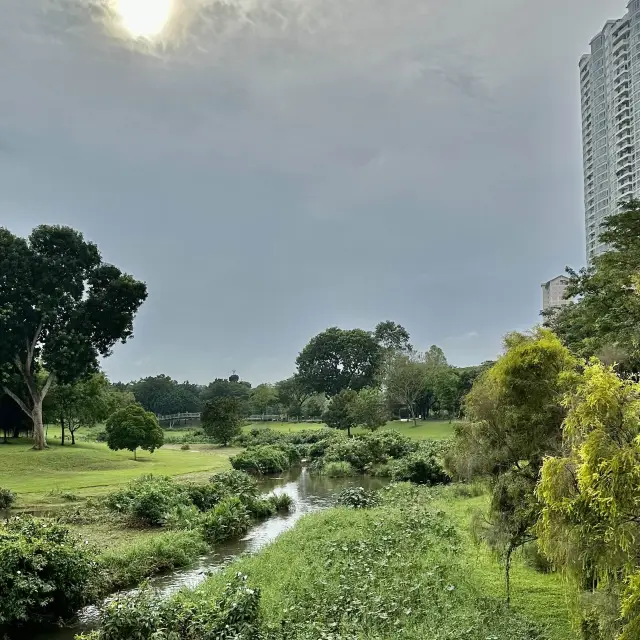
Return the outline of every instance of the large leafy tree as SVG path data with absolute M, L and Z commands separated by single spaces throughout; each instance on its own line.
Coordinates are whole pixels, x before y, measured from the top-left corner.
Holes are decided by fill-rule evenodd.
M 389 404 L 408 409 L 415 426 L 417 417 L 417 403 L 423 394 L 426 382 L 426 366 L 420 358 L 414 355 L 397 355 L 389 364 L 385 381 L 385 386 Z
M 298 376 L 295 375 L 290 378 L 279 382 L 276 385 L 277 398 L 289 417 L 300 418 L 303 414 L 303 409 L 306 401 L 313 395 L 303 383 Z
M 54 383 L 70 383 L 98 370 L 98 358 L 108 356 L 117 341 L 125 342 L 133 333 L 133 318 L 147 295 L 146 286 L 112 265 L 104 263 L 95 244 L 85 241 L 82 234 L 68 227 L 54 226 L 41 226 L 34 229 L 27 240 L 19 237 L 0 227 L 0 370 L 4 375 L 3 388 L 33 422 L 34 448 L 43 449 L 46 445 L 43 423 L 43 401 Z M 19 386 L 11 385 L 11 372 L 16 372 L 20 380 Z
M 571 269 L 567 270 L 569 283 L 566 294 L 571 297 L 577 296 L 576 301 L 558 309 L 553 309 L 546 313 L 546 322 L 575 353 L 587 358 L 594 354 L 622 365 L 623 369 L 636 373 L 640 372 L 640 200 L 632 200 L 622 205 L 620 213 L 607 218 L 603 224 L 602 241 L 608 244 L 609 250 L 594 259 L 592 265 L 577 272 Z
M 278 403 L 278 394 L 273 385 L 265 384 L 258 385 L 258 386 L 251 391 L 250 400 L 252 410 L 263 416 L 271 409 L 275 408 Z
M 131 405 L 118 411 L 109 417 L 106 423 L 107 444 L 112 450 L 128 449 L 134 453 L 135 460 L 137 448 L 147 450 L 151 453 L 162 446 L 164 442 L 164 434 L 158 423 L 156 416 L 139 405 Z
M 404 327 L 392 321 L 379 322 L 374 331 L 374 338 L 383 349 L 394 354 L 399 353 L 409 353 L 414 349 L 410 343 L 410 335 Z
M 538 493 L 542 506 L 542 516 L 537 528 L 543 550 L 557 566 L 567 571 L 579 585 L 590 590 L 593 594 L 582 602 L 586 604 L 581 625 L 587 637 L 599 640 L 634 640 L 640 636 L 640 570 L 637 565 L 640 554 L 640 384 L 617 377 L 613 369 L 593 359 L 579 378 L 577 388 L 564 399 L 568 412 L 564 425 L 564 449 L 555 456 L 547 458 L 542 467 Z
M 505 338 L 506 351 L 493 367 L 479 377 L 466 399 L 466 410 L 469 421 L 456 426 L 453 451 L 449 454 L 448 465 L 455 474 L 464 478 L 485 477 L 492 484 L 492 498 L 490 508 L 484 519 L 478 522 L 478 532 L 505 558 L 505 576 L 508 589 L 511 555 L 516 549 L 534 538 L 533 528 L 538 518 L 539 510 L 535 495 L 536 482 L 545 457 L 559 453 L 562 443 L 562 424 L 565 414 L 562 398 L 576 371 L 578 362 L 556 336 L 547 329 L 538 329 L 529 335 L 514 333 Z
M 377 377 L 383 363 L 384 356 L 382 348 L 371 333 L 360 329 L 344 330 L 336 327 L 332 327 L 314 337 L 297 357 L 298 376 L 308 390 L 332 397 L 347 389 L 358 391 L 366 387 L 375 386 Z
M 380 427 L 385 425 L 389 418 L 389 414 L 387 408 L 382 392 L 378 389 L 372 388 L 366 388 L 359 391 L 351 407 L 351 411 L 355 424 L 363 427 L 373 432 Z
M 354 390 L 348 389 L 344 389 L 333 397 L 329 402 L 323 415 L 323 419 L 327 425 L 331 428 L 347 431 L 349 437 L 351 437 L 351 429 L 357 426 L 357 418 L 353 408 L 359 395 Z
M 203 428 L 206 434 L 222 445 L 227 446 L 234 437 L 240 434 L 243 421 L 243 410 L 242 401 L 236 397 L 222 397 L 220 398 L 215 398 L 206 403 L 202 413 L 201 419 Z

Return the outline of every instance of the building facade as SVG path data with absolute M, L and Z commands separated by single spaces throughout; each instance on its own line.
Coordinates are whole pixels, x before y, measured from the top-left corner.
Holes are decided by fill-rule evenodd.
M 619 203 L 640 193 L 640 156 L 636 152 L 640 138 L 640 0 L 633 0 L 627 4 L 627 14 L 621 19 L 608 21 L 601 32 L 591 40 L 591 52 L 580 59 L 580 72 L 582 113 L 586 247 L 588 262 L 607 248 L 599 239 L 601 224 L 605 218 L 618 211 Z
M 569 303 L 571 301 L 563 299 L 568 284 L 568 280 L 566 276 L 558 276 L 547 282 L 542 284 L 542 293 L 543 301 L 542 310 L 545 311 L 552 308 L 557 308 Z

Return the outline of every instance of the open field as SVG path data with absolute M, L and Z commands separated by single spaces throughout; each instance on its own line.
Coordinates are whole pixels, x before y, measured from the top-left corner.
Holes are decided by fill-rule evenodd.
M 7 487 L 18 494 L 17 506 L 62 503 L 61 493 L 69 492 L 82 497 L 104 493 L 140 475 L 149 473 L 173 476 L 206 472 L 214 473 L 229 468 L 229 456 L 238 453 L 238 449 L 199 448 L 183 451 L 177 448 L 164 448 L 153 453 L 139 452 L 135 462 L 130 451 L 112 451 L 103 443 L 78 442 L 75 446 L 61 447 L 51 440 L 49 449 L 39 452 L 31 449 L 30 440 L 19 439 L 9 444 L 0 446 L 0 487 Z

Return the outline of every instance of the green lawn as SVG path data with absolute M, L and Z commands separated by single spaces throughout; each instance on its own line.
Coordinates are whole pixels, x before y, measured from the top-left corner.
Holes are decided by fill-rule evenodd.
M 140 475 L 150 473 L 174 476 L 202 472 L 215 472 L 229 468 L 229 456 L 238 453 L 237 449 L 200 448 L 193 445 L 189 451 L 183 451 L 178 448 L 163 448 L 152 454 L 140 451 L 135 462 L 130 451 L 111 451 L 105 444 L 99 443 L 80 442 L 74 446 L 62 447 L 49 439 L 50 447 L 44 451 L 34 451 L 27 439 L 20 439 L 7 445 L 0 445 L 0 487 L 6 487 L 18 493 L 19 505 L 61 502 L 59 494 L 63 492 L 71 492 L 80 496 L 85 496 L 103 493 Z
M 545 574 L 537 571 L 526 564 L 520 554 L 516 554 L 513 559 L 511 573 L 511 592 L 512 606 L 515 611 L 547 627 L 551 640 L 577 640 L 577 636 L 570 624 L 570 606 L 568 586 L 560 574 Z M 471 521 L 473 514 L 479 510 L 485 511 L 488 505 L 488 495 L 471 498 L 455 497 L 456 485 L 443 489 L 442 497 L 436 500 L 436 506 L 442 509 L 457 526 L 463 537 L 464 543 L 461 548 L 463 564 L 467 567 L 470 579 L 480 584 L 487 595 L 498 598 L 504 598 L 505 593 L 504 567 L 486 545 L 473 543 L 471 532 Z

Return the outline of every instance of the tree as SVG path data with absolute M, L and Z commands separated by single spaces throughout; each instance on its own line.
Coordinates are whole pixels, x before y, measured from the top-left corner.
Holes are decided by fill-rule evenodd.
M 576 583 L 592 592 L 591 603 L 595 600 L 602 604 L 584 612 L 581 627 L 594 633 L 588 637 L 603 640 L 634 640 L 640 636 L 640 571 L 637 566 L 640 555 L 640 384 L 618 377 L 613 368 L 592 359 L 578 379 L 576 388 L 565 397 L 564 404 L 568 411 L 564 425 L 565 447 L 558 455 L 546 459 L 542 467 L 537 493 L 542 505 L 541 516 L 537 529 L 543 551 L 555 564 L 575 579 Z
M 402 353 L 409 353 L 414 349 L 409 341 L 410 336 L 407 330 L 400 325 L 392 321 L 386 321 L 378 324 L 374 331 L 374 339 L 384 350 L 393 354 Z
M 416 426 L 416 404 L 424 391 L 426 376 L 426 368 L 423 362 L 413 355 L 398 355 L 391 361 L 385 382 L 386 393 L 391 403 L 395 403 L 407 409 Z
M 98 370 L 98 357 L 108 357 L 117 341 L 125 342 L 132 334 L 133 318 L 147 295 L 146 286 L 113 266 L 103 262 L 96 245 L 85 241 L 82 234 L 67 227 L 43 225 L 34 229 L 28 240 L 15 236 L 5 229 L 0 227 L 0 340 L 0 371 L 4 376 L 3 388 L 33 422 L 34 448 L 43 449 L 46 445 L 43 421 L 43 401 L 54 383 L 71 383 Z M 12 371 L 18 373 L 25 392 L 10 383 Z
M 131 384 L 130 387 L 138 402 L 147 410 L 159 415 L 169 415 L 188 412 L 197 412 L 201 410 L 200 389 L 198 385 L 190 384 L 189 382 L 179 383 L 168 376 L 162 374 L 157 376 L 148 377 Z
M 309 398 L 305 404 L 306 415 L 312 418 L 321 418 L 324 412 L 326 404 L 326 399 L 323 395 L 317 394 Z
M 385 404 L 383 394 L 377 389 L 367 388 L 360 391 L 351 406 L 352 415 L 354 423 L 367 429 L 373 431 L 386 424 L 389 417 Z
M 276 383 L 277 400 L 284 408 L 288 417 L 294 417 L 299 419 L 303 414 L 303 407 L 305 403 L 312 395 L 305 386 L 296 374 L 290 378 Z
M 492 486 L 492 498 L 490 508 L 479 529 L 482 535 L 505 560 L 505 579 L 508 591 L 510 583 L 510 561 L 513 551 L 534 537 L 533 528 L 538 518 L 539 508 L 535 496 L 536 483 L 544 458 L 560 451 L 562 440 L 562 423 L 566 412 L 562 404 L 563 394 L 575 375 L 579 363 L 548 329 L 538 329 L 529 335 L 514 333 L 505 338 L 505 353 L 494 366 L 479 377 L 466 399 L 466 411 L 469 421 L 456 426 L 453 450 L 448 456 L 447 465 L 455 475 L 467 479 L 478 477 L 487 478 Z
M 263 416 L 267 413 L 269 409 L 277 405 L 278 397 L 277 391 L 272 385 L 266 384 L 261 384 L 251 391 L 250 402 L 253 409 Z
M 228 446 L 231 439 L 240 434 L 243 420 L 242 417 L 242 403 L 240 399 L 233 397 L 223 397 L 211 400 L 207 402 L 202 413 L 201 419 L 203 428 L 206 434 L 224 446 Z
M 72 445 L 75 445 L 75 432 L 82 427 L 90 427 L 105 419 L 110 415 L 108 402 L 109 384 L 104 374 L 100 373 L 74 383 L 57 385 L 49 395 L 45 402 L 46 414 L 53 417 L 61 426 L 61 445 L 65 444 L 65 431 L 68 430 L 71 435 Z
M 440 371 L 434 380 L 435 396 L 440 408 L 447 411 L 449 418 L 450 423 L 453 416 L 459 413 L 461 401 L 460 386 L 460 379 L 456 370 L 452 367 L 448 366 Z
M 569 282 L 566 293 L 568 297 L 577 297 L 577 301 L 545 313 L 545 321 L 574 353 L 586 358 L 595 355 L 602 356 L 604 351 L 615 349 L 619 370 L 640 373 L 640 200 L 632 200 L 623 204 L 620 213 L 607 218 L 602 225 L 601 241 L 608 244 L 610 250 L 594 258 L 591 266 L 578 272 L 567 268 Z
M 107 445 L 113 450 L 127 449 L 133 452 L 135 460 L 137 447 L 152 453 L 164 444 L 164 434 L 158 423 L 156 416 L 139 405 L 132 405 L 119 410 L 108 418 L 106 423 Z
M 298 376 L 308 390 L 332 397 L 347 389 L 358 391 L 366 387 L 374 386 L 383 362 L 383 351 L 370 333 L 360 329 L 346 330 L 333 327 L 314 337 L 297 357 Z
M 335 429 L 346 430 L 349 438 L 351 436 L 351 429 L 357 425 L 354 414 L 354 405 L 358 396 L 356 392 L 350 389 L 345 389 L 333 397 L 330 401 L 323 415 L 323 419 L 328 426 Z

